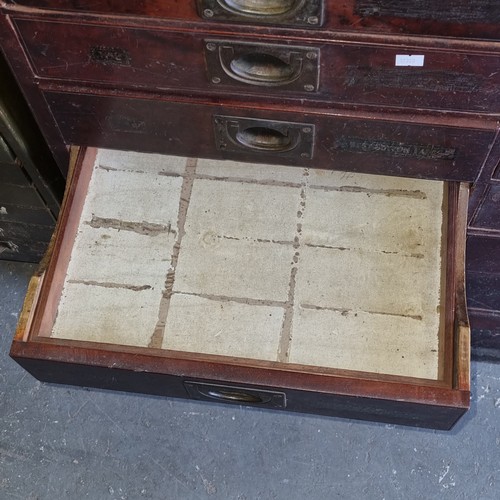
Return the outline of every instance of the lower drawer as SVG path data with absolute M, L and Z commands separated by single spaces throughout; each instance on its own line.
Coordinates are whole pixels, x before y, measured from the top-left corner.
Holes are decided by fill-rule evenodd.
M 253 103 L 227 104 L 203 102 L 165 100 L 141 97 L 136 98 L 45 90 L 45 96 L 67 144 L 71 144 L 196 157 L 230 159 L 252 162 L 273 163 L 357 172 L 447 180 L 473 181 L 480 170 L 494 137 L 494 131 L 469 128 L 464 123 L 422 122 L 415 115 L 391 117 L 369 113 L 348 113 L 326 109 L 301 109 L 283 111 L 283 107 L 271 109 L 256 109 Z
M 91 149 L 80 153 L 69 184 L 48 264 L 31 282 L 10 355 L 41 380 L 253 406 L 448 429 L 469 406 L 469 331 L 464 303 L 464 249 L 467 188 L 461 184 L 337 172 L 311 168 L 293 169 L 286 167 Z

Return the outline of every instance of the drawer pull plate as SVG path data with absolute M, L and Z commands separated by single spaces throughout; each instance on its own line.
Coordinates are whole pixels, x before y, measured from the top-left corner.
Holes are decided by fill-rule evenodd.
M 272 87 L 278 87 L 280 91 L 283 90 L 306 93 L 317 91 L 319 86 L 320 50 L 313 47 L 287 46 L 272 44 L 260 44 L 209 39 L 205 41 L 205 56 L 209 82 L 217 84 L 234 86 L 242 83 L 253 86 Z
M 207 20 L 218 21 L 261 23 L 271 23 L 279 25 L 300 26 L 306 26 L 310 27 L 321 26 L 323 19 L 323 8 L 324 0 L 198 0 L 197 4 L 199 16 Z
M 223 151 L 253 153 L 260 155 L 264 154 L 297 159 L 311 159 L 313 154 L 315 127 L 311 124 L 255 119 L 243 117 L 232 117 L 216 115 L 214 119 L 214 125 L 217 148 Z
M 275 408 L 286 408 L 286 397 L 284 393 L 273 391 L 251 388 L 230 386 L 201 382 L 185 381 L 184 385 L 190 397 L 199 400 L 209 400 L 227 403 L 248 405 L 263 406 Z

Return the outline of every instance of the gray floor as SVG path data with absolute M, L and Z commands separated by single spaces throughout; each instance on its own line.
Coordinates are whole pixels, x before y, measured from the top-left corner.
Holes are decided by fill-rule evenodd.
M 354 499 L 500 499 L 500 364 L 473 363 L 473 394 L 472 409 L 453 431 L 447 433 L 385 425 L 249 409 L 41 384 L 26 373 L 8 357 L 8 351 L 29 277 L 35 267 L 31 265 L 0 262 L 0 499 L 189 499 Z

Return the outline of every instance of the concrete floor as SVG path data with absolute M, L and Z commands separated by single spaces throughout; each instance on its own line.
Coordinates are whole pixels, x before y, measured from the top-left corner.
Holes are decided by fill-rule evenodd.
M 452 432 L 440 432 L 387 425 L 301 415 L 42 384 L 26 373 L 8 357 L 8 351 L 29 277 L 35 265 L 0 262 L 0 499 L 131 499 L 230 499 L 234 500 L 271 499 L 303 500 L 316 499 L 467 499 L 483 500 L 500 498 L 500 364 L 473 363 L 473 386 L 472 409 Z

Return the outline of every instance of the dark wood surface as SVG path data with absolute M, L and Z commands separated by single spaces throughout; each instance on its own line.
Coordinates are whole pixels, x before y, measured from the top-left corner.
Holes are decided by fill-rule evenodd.
M 500 183 L 487 185 L 480 204 L 471 223 L 471 227 L 474 228 L 493 231 L 500 231 Z
M 252 94 L 259 100 L 273 95 L 295 99 L 310 99 L 339 104 L 344 103 L 424 109 L 477 111 L 491 113 L 500 111 L 500 77 L 497 54 L 478 51 L 478 47 L 465 51 L 450 51 L 448 47 L 440 50 L 409 45 L 373 44 L 361 39 L 358 43 L 344 43 L 326 39 L 315 43 L 307 43 L 300 37 L 288 37 L 280 52 L 282 61 L 287 61 L 288 46 L 294 44 L 307 50 L 318 50 L 319 66 L 319 87 L 316 92 L 282 86 L 253 85 L 230 78 L 217 57 L 213 73 L 220 83 L 213 83 L 207 73 L 206 46 L 211 43 L 230 44 L 256 42 L 255 38 L 243 36 L 239 33 L 221 38 L 216 31 L 195 32 L 164 26 L 160 29 L 126 28 L 122 26 L 82 25 L 75 20 L 66 22 L 31 21 L 22 18 L 13 20 L 26 49 L 35 73 L 38 77 L 75 83 L 111 84 L 120 88 L 142 88 L 153 91 L 160 90 L 174 92 L 181 88 L 213 93 Z M 425 54 L 425 68 L 395 66 L 396 54 Z M 277 43 L 274 37 L 264 35 L 258 39 L 261 47 L 252 47 L 250 54 L 268 54 Z
M 470 128 L 420 123 L 414 115 L 404 122 L 401 115 L 390 115 L 356 112 L 347 113 L 335 110 L 288 106 L 285 112 L 280 105 L 260 105 L 258 110 L 246 103 L 212 103 L 208 100 L 177 99 L 139 94 L 127 97 L 109 93 L 91 94 L 82 89 L 74 92 L 45 91 L 44 96 L 58 122 L 66 143 L 198 157 L 233 159 L 252 162 L 275 163 L 339 170 L 436 179 L 473 181 L 485 159 L 487 149 L 494 136 L 494 130 L 489 131 Z M 222 150 L 216 142 L 214 132 L 214 120 L 216 116 L 223 116 L 305 124 L 315 127 L 313 159 L 276 152 L 270 153 L 235 147 Z
M 498 23 L 500 19 L 500 8 L 496 0 L 444 0 L 437 2 L 426 0 L 401 0 L 397 2 L 390 0 L 324 0 L 325 10 L 323 28 L 331 30 L 375 33 L 427 35 L 440 37 L 471 38 L 498 40 Z M 137 16 L 161 19 L 177 19 L 190 22 L 200 21 L 195 0 L 146 0 L 132 3 L 119 0 L 94 0 L 90 2 L 83 2 L 76 0 L 6 0 L 6 4 L 16 5 L 84 13 L 107 14 L 123 16 Z M 244 24 L 259 24 L 259 19 L 246 17 L 239 20 Z M 287 19 L 280 24 L 289 25 L 291 21 Z M 278 27 L 281 21 L 277 19 L 273 24 Z M 214 21 L 209 18 L 208 22 Z
M 63 192 L 64 181 L 36 124 L 5 61 L 0 54 L 0 259 L 35 262 L 39 261 L 46 250 L 47 244 L 53 231 Z
M 337 394 L 333 394 L 329 391 L 324 392 L 290 389 L 246 384 L 244 388 L 255 389 L 274 390 L 285 394 L 287 404 L 283 410 L 374 421 L 420 427 L 429 427 L 444 430 L 450 429 L 465 412 L 468 406 L 468 393 L 463 393 L 461 398 L 448 404 L 437 404 L 438 398 L 429 400 L 435 402 L 426 404 L 390 399 L 377 399 Z M 74 363 L 42 358 L 48 351 L 36 352 L 29 352 L 26 348 L 32 345 L 23 343 L 13 343 L 11 355 L 29 372 L 41 381 L 140 393 L 178 398 L 188 398 L 189 396 L 184 385 L 185 377 L 118 367 L 110 369 L 109 367 Z M 218 383 L 222 372 L 218 371 L 219 377 L 214 379 L 194 378 L 195 381 L 211 382 Z
M 44 137 L 51 153 L 60 171 L 55 174 L 54 177 L 60 177 L 58 192 L 63 186 L 64 177 L 67 173 L 69 158 L 67 147 L 63 140 L 51 114 L 47 107 L 41 98 L 38 88 L 27 60 L 26 55 L 19 41 L 17 36 L 12 30 L 9 19 L 0 14 L 0 48 L 5 56 L 7 62 L 15 77 L 38 126 Z

